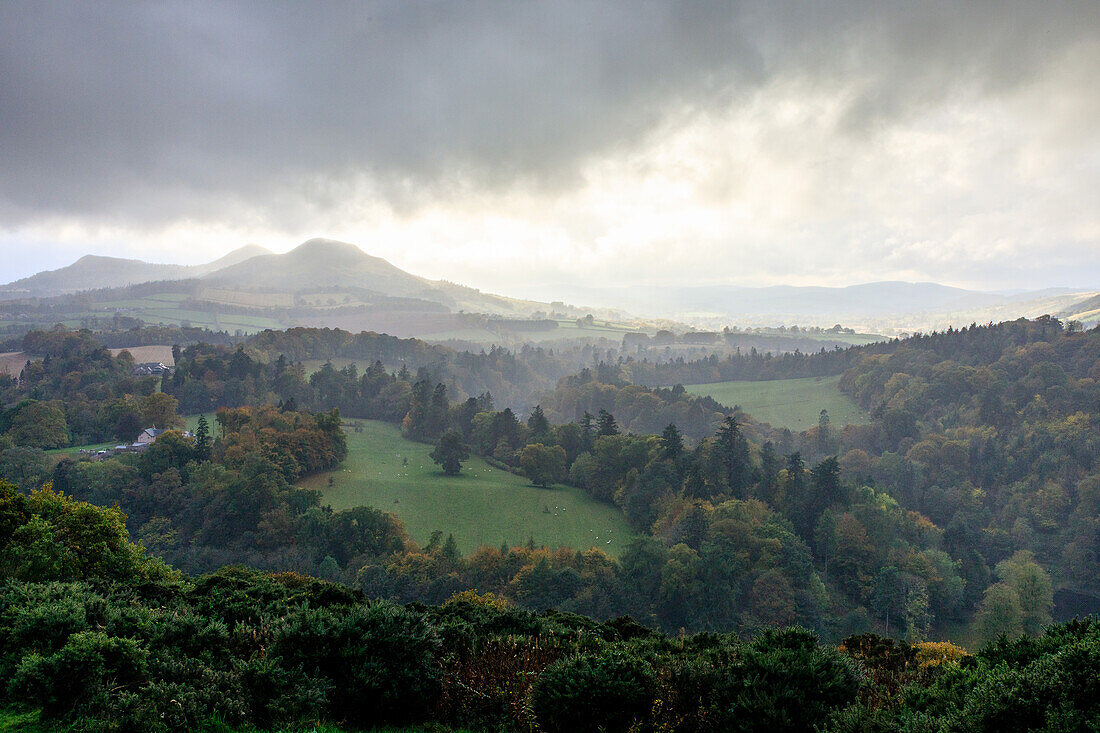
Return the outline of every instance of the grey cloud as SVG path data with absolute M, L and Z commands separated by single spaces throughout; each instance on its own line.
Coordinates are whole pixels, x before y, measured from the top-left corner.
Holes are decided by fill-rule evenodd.
M 1095 38 L 1100 12 L 1098 3 L 922 3 L 534 2 L 441 0 L 437 2 L 316 3 L 65 3 L 9 2 L 0 4 L 0 221 L 9 227 L 56 214 L 127 224 L 224 216 L 248 210 L 271 220 L 294 216 L 299 199 L 312 207 L 336 206 L 347 182 L 366 181 L 394 204 L 448 193 L 449 186 L 568 188 L 585 160 L 636 144 L 675 112 L 724 109 L 774 78 L 799 78 L 852 91 L 844 129 L 859 135 L 964 88 L 994 95 L 1033 81 L 1071 45 Z M 1088 75 L 1066 75 L 1067 83 L 1086 83 Z

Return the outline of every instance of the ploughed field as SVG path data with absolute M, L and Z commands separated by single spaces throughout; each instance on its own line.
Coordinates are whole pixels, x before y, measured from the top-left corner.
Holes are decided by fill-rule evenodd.
M 536 545 L 580 549 L 597 547 L 616 557 L 634 536 L 618 508 L 591 500 L 582 490 L 570 487 L 543 489 L 532 486 L 527 479 L 491 466 L 476 456 L 464 462 L 461 476 L 447 478 L 429 456 L 433 446 L 404 439 L 398 426 L 379 421 L 346 420 L 349 455 L 340 468 L 303 479 L 300 485 L 322 491 L 325 502 L 337 510 L 366 505 L 394 513 L 402 520 L 414 541 L 424 546 L 434 530 L 453 533 L 461 552 L 468 553 L 480 546 L 520 545 L 533 538 Z
M 838 389 L 839 376 L 762 381 L 732 381 L 706 384 L 686 385 L 687 392 L 711 397 L 721 404 L 730 407 L 738 406 L 756 420 L 768 423 L 775 427 L 785 427 L 795 431 L 805 430 L 817 424 L 822 409 L 828 411 L 831 426 L 840 427 L 847 424 L 861 424 L 869 422 L 868 416 L 846 395 Z

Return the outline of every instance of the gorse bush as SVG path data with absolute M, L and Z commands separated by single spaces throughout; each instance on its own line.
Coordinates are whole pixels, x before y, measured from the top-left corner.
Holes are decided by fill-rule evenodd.
M 612 646 L 597 655 L 583 655 L 563 660 L 546 669 L 535 684 L 532 699 L 534 711 L 540 728 L 550 733 L 566 733 L 585 730 L 624 731 L 645 721 L 651 710 L 656 690 L 656 675 L 648 661 L 622 646 Z
M 742 684 L 731 709 L 736 728 L 741 730 L 798 731 L 810 730 L 814 724 L 827 717 L 830 710 L 846 706 L 855 701 L 863 680 L 857 665 L 835 649 L 820 646 L 816 637 L 805 629 L 792 628 L 765 631 L 744 650 L 742 661 Z
M 441 691 L 439 655 L 441 646 L 438 636 L 422 615 L 391 604 L 380 602 L 355 606 L 345 611 L 305 609 L 292 615 L 275 633 L 270 653 L 284 667 L 331 683 L 330 712 L 333 717 L 363 727 L 392 723 L 415 722 L 427 718 Z
M 46 713 L 55 715 L 88 705 L 104 706 L 108 695 L 122 691 L 131 691 L 145 680 L 148 652 L 132 639 L 112 637 L 97 631 L 81 631 L 70 636 L 62 648 L 47 656 L 33 653 L 24 657 L 17 666 L 9 684 L 10 694 L 42 707 Z

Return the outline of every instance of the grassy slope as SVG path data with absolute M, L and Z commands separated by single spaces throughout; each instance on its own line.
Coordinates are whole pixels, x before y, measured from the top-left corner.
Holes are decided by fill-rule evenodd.
M 709 396 L 726 406 L 738 406 L 754 418 L 777 427 L 785 427 L 799 432 L 817 424 L 821 409 L 826 409 L 834 426 L 866 423 L 868 418 L 851 399 L 838 390 L 839 377 L 835 377 L 793 379 L 766 381 L 736 381 L 686 386 L 690 393 Z
M 467 461 L 459 477 L 445 477 L 429 457 L 432 446 L 404 440 L 397 426 L 377 421 L 359 421 L 363 432 L 348 431 L 349 457 L 340 469 L 305 479 L 302 485 L 322 491 L 326 501 L 338 510 L 367 504 L 400 516 L 415 542 L 425 544 L 435 529 L 454 534 L 461 552 L 468 553 L 480 545 L 523 544 L 532 536 L 538 545 L 584 549 L 597 546 L 615 557 L 633 536 L 619 509 L 592 501 L 578 488 L 537 489 L 523 478 L 492 467 L 477 457 Z M 402 465 L 403 458 L 408 458 L 408 467 Z M 330 475 L 335 483 L 328 485 Z
M 82 318 L 108 318 L 118 309 L 123 309 L 122 315 L 140 318 L 150 324 L 162 324 L 178 325 L 185 321 L 194 326 L 210 328 L 216 330 L 255 332 L 268 328 L 285 328 L 284 324 L 275 319 L 259 315 L 220 313 L 187 308 L 185 301 L 189 296 L 178 293 L 154 293 L 140 298 L 97 301 L 91 304 L 91 310 L 86 310 L 75 304 L 71 311 L 53 315 L 53 319 L 73 328 L 80 327 Z

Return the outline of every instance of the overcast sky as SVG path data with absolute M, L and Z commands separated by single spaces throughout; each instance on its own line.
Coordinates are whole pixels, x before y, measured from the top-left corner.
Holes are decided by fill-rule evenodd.
M 334 3 L 70 2 L 4 1 L 0 15 L 0 282 L 64 265 L 89 252 L 188 264 L 210 260 L 249 242 L 282 252 L 315 235 L 350 241 L 414 273 L 512 294 L 558 284 L 849 284 L 883 279 L 928 280 L 979 288 L 1100 287 L 1100 3 L 1015 2 L 535 2 L 464 0 Z

